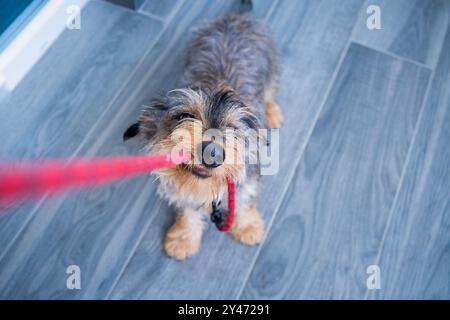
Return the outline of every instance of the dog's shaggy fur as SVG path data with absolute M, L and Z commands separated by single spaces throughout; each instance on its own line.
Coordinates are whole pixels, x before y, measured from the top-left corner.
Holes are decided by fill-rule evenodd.
M 276 49 L 265 28 L 248 14 L 240 12 L 222 17 L 198 30 L 189 44 L 184 75 L 179 89 L 169 92 L 165 98 L 154 103 L 143 111 L 136 123 L 125 132 L 124 139 L 140 133 L 146 142 L 147 151 L 156 154 L 169 154 L 181 143 L 184 150 L 191 150 L 191 162 L 176 167 L 155 171 L 159 181 L 158 193 L 176 207 L 177 214 L 175 222 L 167 233 L 164 246 L 168 255 L 178 259 L 183 259 L 197 253 L 200 246 L 204 217 L 211 212 L 212 202 L 222 202 L 222 207 L 226 206 L 227 190 L 226 177 L 232 177 L 237 181 L 236 204 L 236 219 L 231 231 L 232 237 L 246 244 L 257 244 L 262 240 L 264 233 L 264 222 L 256 207 L 256 200 L 259 188 L 260 169 L 255 152 L 244 156 L 248 139 L 257 139 L 255 132 L 263 126 L 259 106 L 265 105 L 266 123 L 269 128 L 279 127 L 282 120 L 281 110 L 273 100 L 278 85 L 279 71 Z M 213 128 L 223 135 L 222 139 L 211 137 L 217 148 L 224 150 L 225 161 L 214 167 L 205 166 L 196 162 L 198 155 L 198 143 L 205 141 L 204 131 Z M 236 161 L 241 157 L 245 158 L 244 162 Z M 251 165 L 249 158 L 255 160 Z

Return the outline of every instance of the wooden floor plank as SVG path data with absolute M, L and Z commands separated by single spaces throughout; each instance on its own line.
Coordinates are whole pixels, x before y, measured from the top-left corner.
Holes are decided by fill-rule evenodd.
M 378 261 L 375 262 L 380 266 L 381 290 L 372 290 L 367 292 L 367 297 L 373 299 L 450 299 L 450 193 L 450 132 L 448 124 L 450 123 L 450 59 L 450 28 L 449 30 L 428 98 L 417 130 L 415 142 L 412 148 L 401 186 L 394 205 L 391 211 L 389 224 L 380 247 Z
M 266 298 L 317 299 L 363 298 L 365 290 L 367 266 L 371 263 L 382 236 L 388 212 L 391 207 L 422 103 L 430 74 L 430 70 L 391 57 L 353 43 L 349 50 L 334 85 L 306 148 L 298 169 L 273 226 L 259 256 L 243 294 L 242 298 Z
M 271 218 L 294 169 L 294 161 L 299 155 L 310 130 L 335 69 L 345 48 L 361 5 L 361 1 L 332 2 L 326 1 L 304 1 L 284 0 L 277 3 L 268 20 L 281 49 L 284 72 L 278 100 L 285 110 L 286 122 L 281 133 L 282 140 L 280 171 L 276 176 L 265 177 L 263 193 L 259 205 L 267 221 Z M 211 226 L 206 230 L 199 255 L 187 261 L 179 262 L 167 258 L 162 249 L 162 241 L 165 231 L 173 220 L 173 213 L 165 209 L 153 221 L 146 235 L 112 294 L 110 298 L 191 298 L 232 298 L 237 296 L 258 248 L 244 246 L 231 240 L 229 236 L 219 233 Z
M 432 68 L 436 65 L 448 25 L 450 21 L 450 2 L 446 0 L 366 0 L 365 9 L 372 5 L 380 7 L 381 30 L 368 30 L 366 20 L 374 13 L 371 10 L 369 15 L 364 9 L 360 14 L 358 22 L 355 30 L 353 39 L 358 42 L 375 48 L 381 50 L 387 51 L 398 55 L 427 65 Z

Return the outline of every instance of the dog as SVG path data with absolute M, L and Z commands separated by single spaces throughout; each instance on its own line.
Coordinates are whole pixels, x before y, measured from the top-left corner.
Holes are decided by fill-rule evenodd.
M 260 187 L 260 165 L 255 152 L 244 152 L 250 141 L 258 140 L 258 130 L 262 128 L 264 108 L 267 128 L 279 128 L 283 120 L 282 113 L 274 98 L 278 87 L 280 72 L 278 53 L 274 42 L 270 37 L 265 26 L 251 16 L 250 10 L 242 10 L 218 18 L 197 30 L 188 45 L 184 71 L 179 88 L 171 91 L 161 99 L 156 100 L 142 111 L 136 123 L 130 126 L 124 133 L 124 140 L 140 135 L 144 140 L 146 152 L 154 154 L 168 154 L 181 145 L 184 151 L 188 150 L 191 160 L 176 166 L 155 171 L 158 182 L 158 193 L 177 209 L 175 221 L 166 234 L 163 246 L 168 256 L 181 260 L 196 254 L 200 247 L 205 218 L 217 204 L 225 209 L 227 193 L 227 177 L 236 180 L 235 219 L 230 233 L 233 238 L 247 245 L 259 244 L 264 236 L 264 221 L 256 206 L 257 198 Z M 215 134 L 205 135 L 209 130 L 215 130 Z M 247 7 L 252 2 L 243 1 Z

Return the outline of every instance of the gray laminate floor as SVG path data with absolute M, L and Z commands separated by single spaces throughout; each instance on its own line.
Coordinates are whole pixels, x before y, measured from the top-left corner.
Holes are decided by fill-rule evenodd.
M 362 299 L 419 298 L 450 299 L 450 0 L 254 0 L 254 14 L 268 23 L 279 46 L 284 70 L 277 99 L 284 111 L 286 120 L 281 130 L 280 169 L 276 176 L 264 176 L 262 193 L 258 205 L 266 220 L 267 234 L 264 244 L 254 247 L 242 246 L 210 225 L 205 232 L 200 255 L 182 262 L 166 258 L 161 240 L 174 218 L 173 210 L 156 197 L 153 179 L 139 177 L 102 187 L 4 209 L 0 215 L 0 298 L 57 299 L 193 299 L 197 298 L 294 299 Z M 237 8 L 239 0 L 148 0 L 138 13 L 98 0 L 93 0 L 82 11 L 82 30 L 65 30 L 20 84 L 0 100 L 0 160 L 82 156 L 137 154 L 138 146 L 134 141 L 123 143 L 121 137 L 124 130 L 136 117 L 144 103 L 174 86 L 181 72 L 184 46 L 191 31 L 203 22 Z M 66 267 L 78 264 L 82 274 L 80 291 L 66 289 Z M 381 30 L 369 30 L 366 25 L 368 5 L 378 5 L 381 10 Z M 381 290 L 369 290 L 367 267 L 377 265 L 380 271 Z

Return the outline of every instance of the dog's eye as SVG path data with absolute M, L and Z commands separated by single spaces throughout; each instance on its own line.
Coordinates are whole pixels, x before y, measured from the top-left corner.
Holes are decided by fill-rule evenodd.
M 194 115 L 190 113 L 186 112 L 185 112 L 178 114 L 176 117 L 177 120 L 181 120 L 190 118 L 194 118 Z

